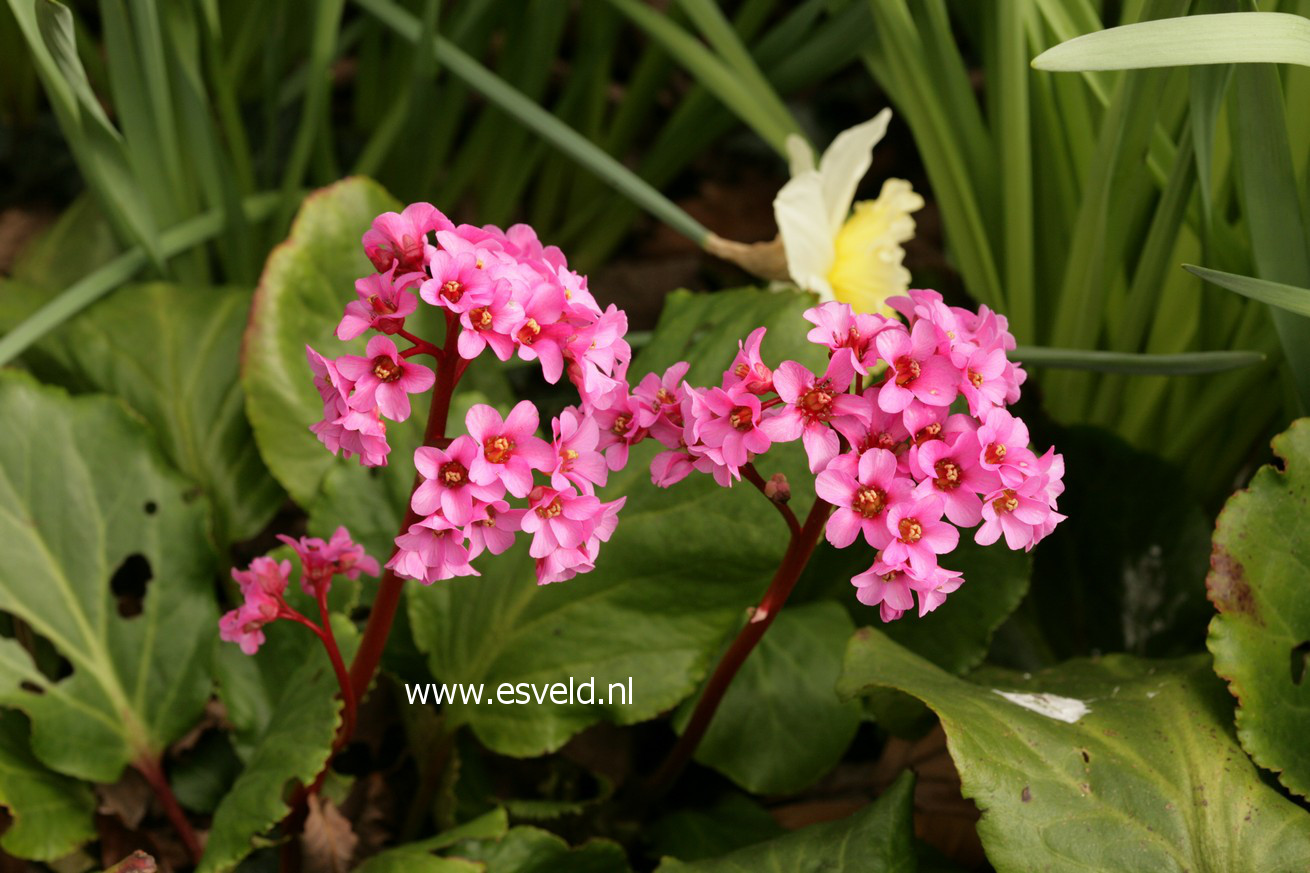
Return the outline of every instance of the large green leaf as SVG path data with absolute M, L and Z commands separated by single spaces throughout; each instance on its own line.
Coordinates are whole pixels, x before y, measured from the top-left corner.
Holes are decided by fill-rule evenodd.
M 244 344 L 241 379 L 246 392 L 247 408 L 261 454 L 275 478 L 303 507 L 312 504 L 333 463 L 338 463 L 309 430 L 310 425 L 322 418 L 322 401 L 314 387 L 304 351 L 307 344 L 329 357 L 362 350 L 364 338 L 345 345 L 335 338 L 335 329 L 347 303 L 354 298 L 354 281 L 373 271 L 359 241 L 373 219 L 382 212 L 399 209 L 399 204 L 373 181 L 353 177 L 310 195 L 299 210 L 288 239 L 271 253 L 255 296 Z M 415 403 L 419 416 L 424 405 Z
M 717 769 L 754 794 L 789 794 L 805 787 L 830 770 L 842 757 L 860 725 L 860 706 L 838 698 L 834 688 L 840 672 L 845 643 L 855 626 L 841 605 L 830 601 L 792 606 L 782 612 L 733 680 L 696 752 L 696 760 Z
M 117 394 L 152 425 L 170 462 L 198 483 L 215 508 L 216 539 L 221 543 L 249 538 L 260 531 L 281 503 L 282 493 L 259 457 L 246 417 L 238 374 L 241 341 L 251 297 L 250 290 L 157 284 L 125 287 L 73 320 L 27 353 L 24 363 L 44 381 L 59 383 L 75 391 L 97 391 Z
M 814 825 L 770 841 L 743 848 L 722 857 L 686 863 L 667 858 L 659 867 L 657 873 L 792 873 L 796 871 L 842 871 L 846 873 L 909 873 L 917 867 L 912 839 L 913 778 L 908 772 L 902 774 L 876 802 L 846 819 Z
M 470 725 L 484 743 L 502 753 L 525 756 L 551 752 L 588 725 L 603 720 L 626 724 L 654 717 L 690 695 L 740 615 L 762 595 L 785 546 L 784 525 L 773 507 L 748 484 L 722 490 L 707 476 L 695 476 L 666 490 L 651 487 L 648 466 L 659 445 L 644 445 L 634 451 L 626 469 L 613 475 L 605 497 L 629 497 L 612 540 L 602 548 L 596 572 L 539 589 L 524 549 L 479 561 L 484 576 L 409 588 L 409 612 L 416 642 L 428 655 L 433 675 L 442 682 L 482 684 L 489 698 L 501 683 L 546 683 L 594 680 L 598 698 L 611 683 L 632 683 L 633 699 L 623 704 L 446 704 L 449 719 Z M 716 384 L 737 351 L 737 342 L 762 323 L 772 328 L 763 350 L 770 361 L 792 358 L 814 365 L 824 351 L 804 341 L 809 325 L 799 314 L 813 302 L 808 295 L 768 293 L 749 289 L 708 295 L 672 294 L 654 337 L 631 369 L 635 376 L 685 358 L 692 362 L 689 381 Z M 761 471 L 766 476 L 779 467 L 790 476 L 799 513 L 812 498 L 811 479 L 798 446 L 787 446 L 769 456 Z
M 0 839 L 0 848 L 10 855 L 31 860 L 52 861 L 67 855 L 96 836 L 93 820 L 97 800 L 90 788 L 68 777 L 53 773 L 33 757 L 29 745 L 29 725 L 20 713 L 11 710 L 0 712 L 0 806 L 6 808 L 13 822 Z
M 88 780 L 113 783 L 130 760 L 156 756 L 195 722 L 209 694 L 208 663 L 217 630 L 213 591 L 213 556 L 205 539 L 206 503 L 189 492 L 191 486 L 164 463 L 147 431 L 117 402 L 103 397 L 71 398 L 58 389 L 40 387 L 25 376 L 8 371 L 0 379 L 0 535 L 7 557 L 0 569 L 0 610 L 11 613 L 52 644 L 72 666 L 72 675 L 55 681 L 39 672 L 25 650 L 14 640 L 0 640 L 0 701 L 26 711 L 33 722 L 32 748 L 37 758 L 54 770 Z M 152 576 L 140 615 L 122 617 L 110 581 L 118 570 Z
M 1260 765 L 1276 772 L 1285 786 L 1303 796 L 1310 795 L 1310 754 L 1304 739 L 1310 727 L 1310 682 L 1305 682 L 1306 658 L 1310 648 L 1310 599 L 1305 595 L 1310 563 L 1310 419 L 1301 419 L 1274 441 L 1274 452 L 1285 461 L 1283 472 L 1270 465 L 1259 469 L 1247 490 L 1239 491 L 1227 502 L 1215 529 L 1207 589 L 1219 613 L 1211 622 L 1208 644 L 1214 655 L 1216 673 L 1228 680 L 1231 692 L 1238 699 L 1237 728 L 1242 745 Z
M 1310 815 L 1264 783 L 1231 731 L 1231 702 L 1212 675 L 1208 656 L 1152 661 L 1117 654 L 1097 660 L 1076 660 L 1028 677 L 991 671 L 983 685 L 953 677 L 869 628 L 852 638 L 840 688 L 853 695 L 878 687 L 893 687 L 919 697 L 940 715 L 965 796 L 973 799 L 983 813 L 977 828 L 990 861 L 1000 871 L 1191 871 L 1304 869 L 1310 862 Z
M 277 823 L 291 810 L 283 798 L 289 781 L 310 782 L 327 762 L 338 723 L 337 680 L 326 657 L 319 648 L 305 659 L 290 677 L 266 727 L 241 775 L 216 810 L 205 852 L 198 873 L 223 873 L 234 869 L 253 848 L 252 839 Z
M 1270 12 L 1239 12 L 1204 15 L 1140 22 L 1077 37 L 1045 51 L 1031 62 L 1036 69 L 1055 71 L 1107 70 L 1251 62 L 1258 63 L 1288 63 L 1310 65 L 1310 21 L 1298 15 Z

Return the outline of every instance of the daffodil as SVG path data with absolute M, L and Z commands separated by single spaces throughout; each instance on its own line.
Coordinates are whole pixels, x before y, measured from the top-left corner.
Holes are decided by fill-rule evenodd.
M 835 300 L 849 304 L 858 312 L 891 312 L 884 304 L 887 298 L 906 292 L 910 277 L 902 262 L 905 254 L 901 245 L 914 235 L 915 223 L 911 215 L 925 203 L 905 179 L 886 179 L 876 200 L 852 204 L 857 186 L 872 164 L 872 149 L 884 136 L 892 113 L 885 109 L 877 116 L 838 135 L 815 165 L 812 151 L 800 136 L 792 135 L 787 142 L 792 177 L 779 191 L 773 203 L 789 276 L 800 288 L 818 293 L 822 301 Z

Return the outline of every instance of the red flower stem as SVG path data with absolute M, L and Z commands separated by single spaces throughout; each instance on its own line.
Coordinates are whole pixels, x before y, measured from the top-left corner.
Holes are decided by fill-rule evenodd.
M 376 672 L 403 593 L 404 580 L 388 569 L 383 576 L 359 647 L 350 667 L 349 676 L 353 694 L 357 701 L 364 698 Z M 446 313 L 446 338 L 442 355 L 437 358 L 437 372 L 423 445 L 434 446 L 445 441 L 445 430 L 454 388 L 465 366 L 456 353 L 456 339 L 458 335 L 458 323 L 452 313 Z M 397 536 L 406 533 L 411 525 L 422 519 L 407 502 L 406 511 Z M 416 474 L 411 493 L 421 483 L 421 477 Z
M 781 513 L 793 538 L 801 534 L 801 526 L 792 510 L 784 503 L 776 501 L 767 494 L 765 481 L 752 463 L 748 463 L 740 468 L 744 478 L 755 486 Z
M 661 794 L 670 787 L 693 756 L 728 688 L 741 667 L 783 607 L 817 545 L 832 506 L 817 497 L 803 527 L 791 537 L 786 551 L 765 594 L 749 620 L 720 660 L 704 690 L 683 733 L 649 784 L 654 795 Z
M 161 761 L 151 756 L 146 755 L 133 762 L 133 765 L 149 784 L 166 815 L 184 844 L 194 863 L 199 863 L 203 851 L 197 835 L 176 798 L 163 770 Z
M 357 699 L 350 677 L 334 635 L 327 600 L 327 584 L 318 587 L 316 599 L 319 607 L 322 624 L 320 637 L 331 661 L 340 686 L 343 703 L 342 725 L 333 749 L 342 748 L 353 735 L 356 723 Z

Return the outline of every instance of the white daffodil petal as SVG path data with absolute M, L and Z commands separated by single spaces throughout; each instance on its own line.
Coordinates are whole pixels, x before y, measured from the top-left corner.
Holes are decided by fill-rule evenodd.
M 820 293 L 826 299 L 832 299 L 832 290 L 827 278 L 834 256 L 833 235 L 829 230 L 826 218 L 821 179 L 817 171 L 812 170 L 795 176 L 780 189 L 773 203 L 775 217 L 783 243 L 789 274 L 799 287 Z
M 814 155 L 813 149 L 805 139 L 797 134 L 790 134 L 786 137 L 785 145 L 789 160 L 790 177 L 796 177 L 806 172 L 815 170 Z
M 833 141 L 820 160 L 819 166 L 826 219 L 830 234 L 835 235 L 840 230 L 849 213 L 857 186 L 872 164 L 872 149 L 885 135 L 892 114 L 890 109 L 885 109 L 872 119 L 840 133 Z

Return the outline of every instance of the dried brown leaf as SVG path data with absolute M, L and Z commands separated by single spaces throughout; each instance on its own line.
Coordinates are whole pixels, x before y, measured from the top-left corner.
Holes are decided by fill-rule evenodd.
M 358 841 L 349 821 L 331 801 L 311 794 L 308 799 L 309 811 L 301 838 L 302 851 L 305 873 L 346 873 L 349 869 Z

